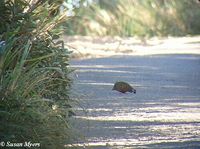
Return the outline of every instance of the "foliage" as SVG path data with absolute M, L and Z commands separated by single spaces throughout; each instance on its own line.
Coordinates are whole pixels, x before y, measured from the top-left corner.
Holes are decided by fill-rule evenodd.
M 200 26 L 199 28 L 200 20 L 199 21 L 200 13 L 200 3 L 196 0 L 138 0 L 99 0 L 85 6 L 81 5 L 80 9 L 76 10 L 76 15 L 73 19 L 68 21 L 65 25 L 69 28 L 66 31 L 67 34 L 95 35 L 99 35 L 103 36 L 107 35 L 130 36 L 150 37 L 153 36 L 166 36 L 170 35 L 175 36 L 180 36 L 190 34 L 200 34 Z
M 63 148 L 63 145 L 70 142 L 73 137 L 72 129 L 69 124 L 70 115 L 73 113 L 72 108 L 74 101 L 69 97 L 72 80 L 69 76 L 72 70 L 69 66 L 69 56 L 70 52 L 63 47 L 63 42 L 58 39 L 61 31 L 58 27 L 65 19 L 66 15 L 59 12 L 60 5 L 62 4 L 62 0 L 49 1 L 37 0 L 33 1 L 15 0 L 5 0 L 0 2 L 0 41 L 6 41 L 0 45 L 0 124 L 0 137 L 2 141 L 19 142 L 23 142 L 28 141 L 41 143 L 41 148 Z

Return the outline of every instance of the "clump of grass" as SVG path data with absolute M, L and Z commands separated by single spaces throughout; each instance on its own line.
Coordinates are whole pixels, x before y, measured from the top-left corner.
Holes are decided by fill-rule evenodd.
M 65 14 L 59 13 L 59 8 L 62 2 L 61 0 L 49 1 L 38 0 L 34 1 L 28 1 L 18 0 L 12 1 L 6 0 L 0 2 L 0 40 L 5 42 L 0 47 L 0 124 L 0 137 L 2 141 L 19 142 L 31 141 L 40 143 L 42 148 L 63 148 L 64 144 L 70 143 L 73 138 L 74 140 L 74 133 L 69 123 L 71 113 L 73 113 L 73 106 L 74 102 L 70 97 L 69 98 L 72 80 L 69 76 L 73 70 L 69 67 L 69 56 L 70 52 L 63 47 L 63 42 L 58 39 L 61 32 L 58 27 L 65 19 Z

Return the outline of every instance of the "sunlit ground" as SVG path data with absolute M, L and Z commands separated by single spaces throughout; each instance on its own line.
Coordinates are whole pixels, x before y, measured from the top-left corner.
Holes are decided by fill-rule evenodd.
M 200 36 L 193 37 L 187 36 L 189 37 L 181 37 L 177 38 L 173 37 L 163 38 L 154 38 L 146 40 L 145 41 L 134 37 L 127 38 L 115 37 L 114 38 L 108 37 L 90 37 L 74 36 L 72 37 L 63 37 L 65 41 L 66 39 L 65 45 L 70 49 L 73 51 L 73 57 L 80 58 L 88 58 L 107 57 L 115 55 L 145 55 L 166 54 L 200 54 L 200 49 L 199 51 L 200 43 Z
M 200 38 L 185 37 L 185 38 L 170 39 L 164 40 L 159 44 L 150 45 L 150 41 L 146 41 L 148 45 L 131 45 L 138 48 L 134 48 L 135 52 L 129 53 L 122 52 L 111 57 L 90 53 L 91 57 L 105 57 L 105 58 L 77 60 L 72 60 L 72 66 L 76 68 L 76 78 L 74 87 L 75 91 L 79 93 L 79 97 L 80 103 L 84 109 L 78 108 L 74 126 L 80 130 L 80 133 L 84 136 L 81 141 L 74 142 L 74 146 L 80 146 L 80 148 L 115 149 L 150 148 L 182 148 L 186 149 L 191 148 L 200 148 L 200 59 Z M 124 94 L 112 91 L 113 83 L 120 80 L 128 82 L 137 90 L 137 94 L 128 93 Z M 152 50 L 152 54 L 148 53 Z M 153 49 L 146 49 L 150 47 Z

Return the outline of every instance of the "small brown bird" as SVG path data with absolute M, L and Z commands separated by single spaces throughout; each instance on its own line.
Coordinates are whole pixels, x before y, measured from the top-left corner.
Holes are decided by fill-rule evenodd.
M 113 89 L 111 90 L 115 90 L 118 91 L 122 93 L 131 92 L 132 94 L 132 91 L 135 95 L 136 94 L 136 90 L 131 86 L 127 83 L 122 81 L 119 81 L 115 83 Z

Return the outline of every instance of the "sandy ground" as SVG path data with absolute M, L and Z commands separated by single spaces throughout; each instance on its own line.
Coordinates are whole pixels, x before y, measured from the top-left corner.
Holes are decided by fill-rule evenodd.
M 67 36 L 63 37 L 66 46 L 72 51 L 73 51 L 72 57 L 75 58 L 91 58 L 108 57 L 116 55 L 121 56 L 125 55 L 136 56 L 148 55 L 163 54 L 200 54 L 200 36 L 192 37 L 178 37 L 180 38 L 170 37 L 161 39 L 157 38 L 153 38 L 145 41 L 135 38 L 128 38 L 112 37 L 114 38 L 108 37 L 82 37 L 80 36 L 66 37 Z
M 200 148 L 200 37 L 171 38 L 159 40 L 154 39 L 148 40 L 144 46 L 139 41 L 132 39 L 117 39 L 121 43 L 117 45 L 116 39 L 106 38 L 99 39 L 86 37 L 82 39 L 77 39 L 81 37 L 74 37 L 74 39 L 69 39 L 68 45 L 78 48 L 82 56 L 75 55 L 73 56 L 80 59 L 74 59 L 70 62 L 76 70 L 74 89 L 77 93 L 81 104 L 84 109 L 78 108 L 77 115 L 73 121 L 75 126 L 84 137 L 84 139 L 74 143 L 81 148 L 110 149 L 157 148 L 167 148 L 195 149 Z M 129 82 L 137 90 L 137 94 L 128 93 L 124 94 L 112 90 L 113 84 L 118 80 Z M 105 41 L 105 39 L 109 39 L 109 42 Z

